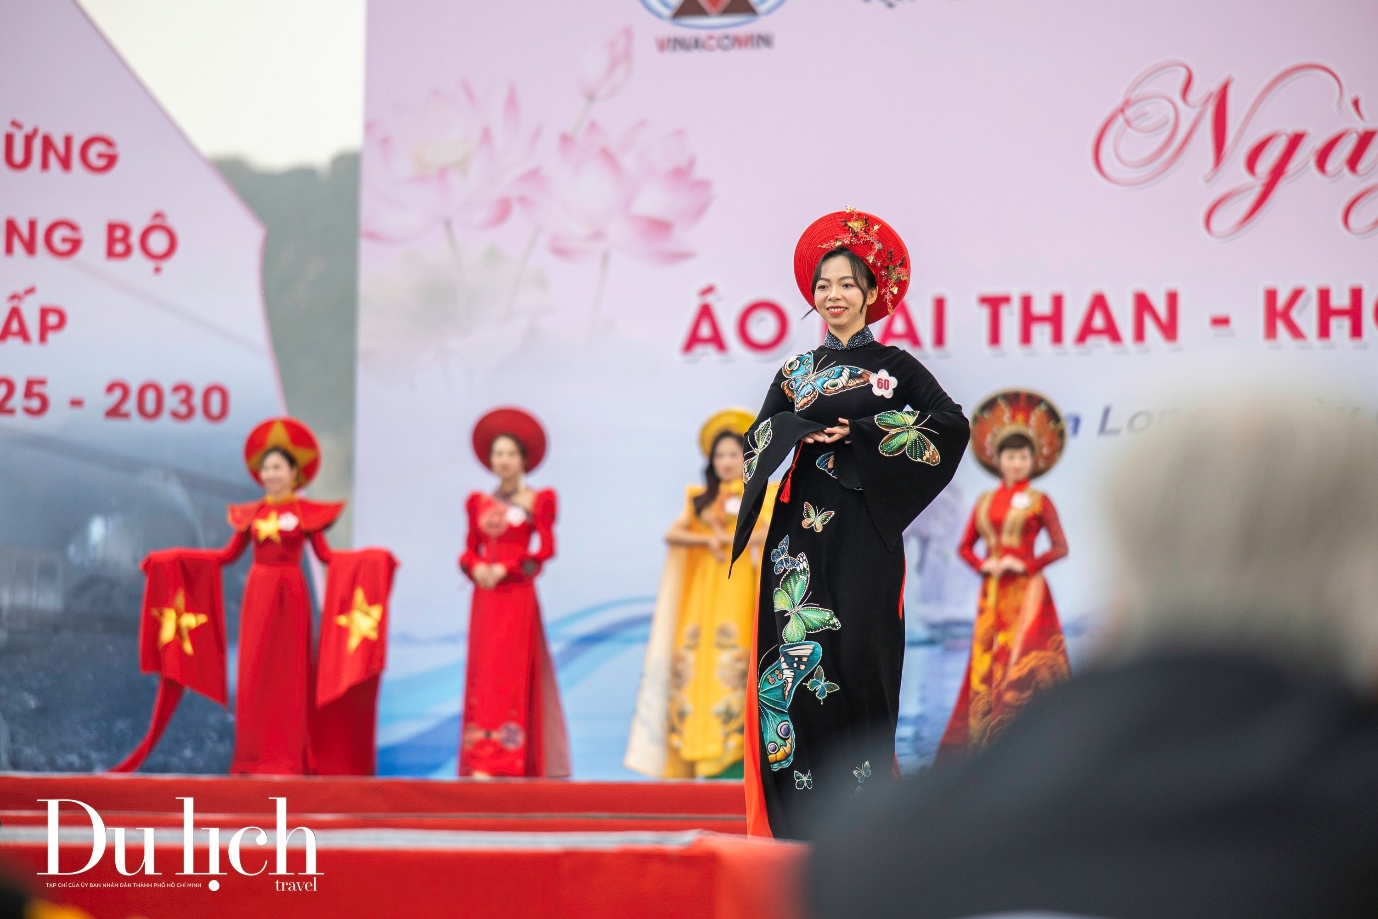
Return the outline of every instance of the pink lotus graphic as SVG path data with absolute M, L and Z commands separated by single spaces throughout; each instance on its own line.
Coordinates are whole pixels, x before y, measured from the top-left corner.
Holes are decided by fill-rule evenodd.
M 518 199 L 538 228 L 547 234 L 550 252 L 567 259 L 579 259 L 619 251 L 657 264 L 673 263 L 694 254 L 680 233 L 701 218 L 711 200 L 711 183 L 694 175 L 694 161 L 681 131 L 657 137 L 643 121 L 615 141 L 594 121 L 578 136 L 562 135 L 556 157 L 546 170 L 528 174 L 519 185 Z
M 629 80 L 632 72 L 632 32 L 630 28 L 624 28 L 618 32 L 603 46 L 590 52 L 581 61 L 579 80 L 580 89 L 588 103 L 605 100 L 619 92 Z
M 433 90 L 418 108 L 398 108 L 388 119 L 370 121 L 365 128 L 365 155 L 369 163 L 365 181 L 361 232 L 365 237 L 388 242 L 410 241 L 448 221 L 483 230 L 505 222 L 512 210 L 511 188 L 524 171 L 532 169 L 539 129 L 523 126 L 515 88 L 509 86 L 504 94 L 480 101 L 466 80 L 451 92 Z
M 701 219 L 712 198 L 710 182 L 695 173 L 695 161 L 683 132 L 656 133 L 644 120 L 615 136 L 588 117 L 595 105 L 619 93 L 632 75 L 633 33 L 626 27 L 582 57 L 576 77 L 583 103 L 569 131 L 560 135 L 553 149 L 538 150 L 541 128 L 524 125 L 514 86 L 482 100 L 464 80 L 452 91 L 433 90 L 418 107 L 397 107 L 391 116 L 366 124 L 361 235 L 378 242 L 409 243 L 441 226 L 450 255 L 450 278 L 432 278 L 432 288 L 453 290 L 455 335 L 468 338 L 490 324 L 523 321 L 517 301 L 525 296 L 528 266 L 543 234 L 548 251 L 563 260 L 599 260 L 592 310 L 594 329 L 611 256 L 615 251 L 654 264 L 672 264 L 695 254 L 684 234 Z M 502 278 L 472 275 L 471 257 L 457 239 L 456 229 L 491 230 L 506 222 L 518 204 L 533 226 L 519 257 L 513 262 L 497 251 L 478 266 L 504 265 Z M 479 316 L 479 301 L 489 299 L 498 283 L 507 285 L 496 309 Z M 402 288 L 420 289 L 408 281 Z

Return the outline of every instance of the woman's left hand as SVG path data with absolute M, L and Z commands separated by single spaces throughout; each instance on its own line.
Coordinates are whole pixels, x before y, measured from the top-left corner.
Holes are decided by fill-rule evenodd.
M 1014 574 L 1027 574 L 1027 565 L 1021 560 L 1012 556 L 1005 556 L 1002 560 L 1005 570 Z
M 848 419 L 838 418 L 839 424 L 804 436 L 801 440 L 805 443 L 833 443 L 850 435 L 850 424 Z

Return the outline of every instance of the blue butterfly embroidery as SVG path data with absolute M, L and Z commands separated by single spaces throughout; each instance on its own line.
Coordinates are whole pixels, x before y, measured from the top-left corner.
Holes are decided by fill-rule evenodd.
M 811 770 L 805 773 L 801 773 L 795 769 L 794 774 L 795 789 L 800 790 L 811 790 L 813 787 L 813 782 Z
M 806 688 L 814 692 L 817 699 L 821 702 L 825 701 L 828 695 L 839 690 L 838 684 L 828 681 L 824 672 L 824 668 L 820 664 L 806 684 Z
M 806 352 L 791 359 L 782 369 L 786 378 L 781 384 L 785 394 L 793 401 L 796 412 L 811 404 L 821 395 L 833 395 L 858 387 L 871 385 L 873 372 L 851 365 L 837 364 L 815 370 L 813 352 Z
M 816 462 L 816 466 L 834 479 L 838 478 L 834 465 L 834 451 L 829 451 L 819 456 Z
M 787 711 L 796 691 L 803 682 L 802 676 L 816 668 L 822 657 L 822 648 L 817 642 L 803 641 L 780 646 L 778 659 L 758 679 L 758 692 L 760 728 L 768 762 L 772 771 L 784 770 L 792 764 L 796 746 L 794 727 Z
M 792 557 L 789 553 L 789 537 L 785 535 L 776 549 L 771 552 L 771 558 L 774 568 L 774 573 L 778 575 L 787 570 L 795 571 L 807 568 L 808 562 L 804 553 Z

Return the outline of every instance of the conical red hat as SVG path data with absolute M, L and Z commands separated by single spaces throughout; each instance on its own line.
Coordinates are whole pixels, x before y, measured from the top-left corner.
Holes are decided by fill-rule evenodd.
M 873 215 L 850 208 L 819 217 L 803 232 L 796 246 L 794 261 L 796 280 L 800 291 L 809 305 L 814 306 L 813 275 L 819 261 L 828 253 L 839 248 L 847 248 L 862 258 L 876 276 L 879 292 L 876 300 L 868 309 L 866 323 L 872 323 L 892 313 L 905 296 L 909 285 L 911 269 L 907 247 L 896 232 Z

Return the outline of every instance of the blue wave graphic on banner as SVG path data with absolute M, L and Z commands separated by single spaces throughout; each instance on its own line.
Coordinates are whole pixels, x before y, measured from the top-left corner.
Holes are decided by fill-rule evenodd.
M 582 777 L 627 777 L 620 760 L 635 700 L 654 599 L 645 595 L 609 600 L 548 620 L 546 629 L 569 729 L 575 772 Z M 422 643 L 432 647 L 453 646 L 456 655 L 442 664 L 401 677 L 385 676 L 380 700 L 378 775 L 453 777 L 456 773 L 467 643 L 467 630 L 423 639 L 402 632 L 391 637 L 392 644 Z

